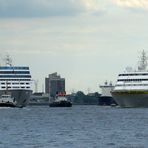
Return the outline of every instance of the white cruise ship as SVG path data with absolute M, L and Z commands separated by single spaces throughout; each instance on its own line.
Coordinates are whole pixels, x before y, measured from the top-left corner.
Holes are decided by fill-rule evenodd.
M 17 107 L 18 106 L 22 106 L 22 107 L 27 105 L 29 101 L 31 93 L 32 93 L 31 84 L 31 76 L 30 72 L 29 67 L 25 66 L 12 66 L 10 57 L 8 55 L 5 60 L 6 60 L 6 66 L 0 66 L 0 96 L 5 95 L 10 95 L 15 99 Z
M 113 91 L 111 92 L 114 99 L 118 104 L 119 106 L 124 107 L 148 107 L 148 71 L 146 70 L 147 64 L 147 59 L 146 54 L 143 50 L 141 58 L 139 63 L 138 70 L 134 70 L 130 69 L 126 70 L 124 73 L 120 73 L 118 76 L 117 82 Z

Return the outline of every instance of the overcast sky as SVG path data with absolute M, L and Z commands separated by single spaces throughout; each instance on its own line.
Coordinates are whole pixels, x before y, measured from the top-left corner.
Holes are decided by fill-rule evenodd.
M 0 56 L 1 60 L 7 53 L 12 57 L 14 65 L 25 65 L 29 66 L 32 74 L 32 78 L 39 81 L 38 86 L 38 91 L 42 91 L 44 88 L 44 78 L 48 76 L 51 73 L 56 72 L 66 79 L 66 91 L 68 92 L 81 90 L 85 92 L 89 91 L 92 92 L 99 91 L 99 85 L 104 83 L 107 80 L 115 83 L 117 78 L 118 73 L 124 71 L 125 67 L 130 66 L 136 68 L 140 52 L 144 49 L 147 53 L 148 49 L 148 0 L 0 0 Z

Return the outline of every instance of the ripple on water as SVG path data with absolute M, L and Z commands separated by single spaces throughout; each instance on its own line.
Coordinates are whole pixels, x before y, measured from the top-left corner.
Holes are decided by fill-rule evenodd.
M 91 148 L 98 148 L 98 147 L 102 148 L 106 147 L 113 148 L 143 148 L 147 147 L 148 131 L 148 109 L 124 109 L 107 107 L 91 106 L 74 106 L 71 108 L 50 108 L 47 106 L 37 106 L 35 107 L 27 107 L 22 109 L 0 108 L 0 115 L 1 119 L 0 126 L 0 147 L 9 147 L 14 148 L 18 147 L 31 148 L 41 147 L 46 148 L 50 147 L 55 148 Z

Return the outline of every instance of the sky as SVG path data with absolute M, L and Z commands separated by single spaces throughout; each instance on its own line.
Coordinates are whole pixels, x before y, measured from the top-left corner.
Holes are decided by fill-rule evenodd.
M 29 66 L 32 76 L 33 81 L 38 82 L 38 91 L 44 91 L 44 79 L 50 74 L 56 72 L 66 79 L 66 90 L 68 93 L 80 90 L 86 93 L 91 92 L 100 92 L 99 85 L 104 84 L 105 81 L 116 83 L 117 75 L 129 66 L 136 68 L 138 63 L 141 50 L 148 52 L 148 0 L 20 0 L 0 0 L 0 60 L 3 64 L 3 59 L 7 53 L 12 57 L 13 65 L 19 66 L 17 65 Z M 34 82 L 33 84 L 33 90 L 34 88 Z

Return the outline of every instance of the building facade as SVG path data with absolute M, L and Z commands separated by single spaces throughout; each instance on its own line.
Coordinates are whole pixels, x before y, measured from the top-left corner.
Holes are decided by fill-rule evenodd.
M 50 95 L 51 97 L 55 97 L 58 91 L 59 92 L 65 92 L 65 78 L 61 78 L 61 76 L 57 74 L 57 72 L 54 73 L 50 74 L 49 74 L 47 78 L 45 78 L 45 93 L 51 94 Z

